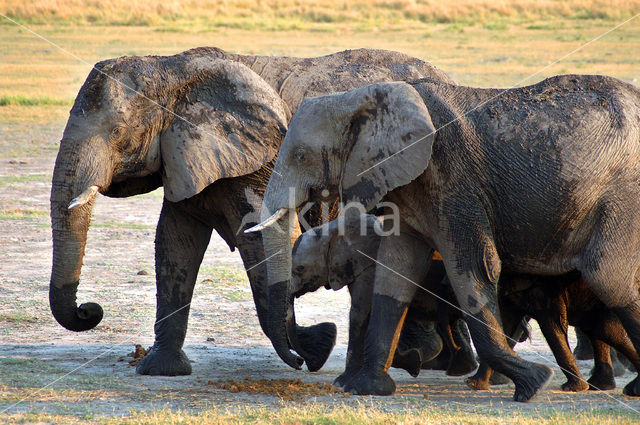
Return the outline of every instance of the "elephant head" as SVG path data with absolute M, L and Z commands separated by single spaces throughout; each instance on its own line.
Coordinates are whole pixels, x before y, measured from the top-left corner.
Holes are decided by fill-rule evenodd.
M 53 263 L 50 284 L 50 306 L 55 319 L 64 327 L 73 331 L 83 331 L 95 327 L 103 316 L 102 308 L 95 303 L 76 304 L 76 293 L 79 282 L 87 234 L 95 195 L 99 192 L 108 196 L 128 196 L 146 192 L 163 185 L 165 197 L 174 202 L 194 196 L 216 180 L 248 174 L 261 168 L 276 155 L 278 146 L 284 135 L 290 114 L 289 109 L 269 85 L 247 67 L 238 63 L 196 54 L 184 54 L 168 57 L 124 57 L 97 63 L 80 90 L 73 106 L 61 141 L 53 175 L 51 197 L 51 214 L 53 234 Z
M 364 214 L 353 217 L 347 217 L 343 216 L 303 233 L 296 241 L 292 250 L 292 277 L 291 290 L 296 298 L 324 286 L 328 289 L 338 290 L 353 283 L 364 271 L 375 265 L 370 259 L 358 253 L 358 250 L 370 257 L 375 258 L 380 241 L 380 236 L 382 232 L 381 222 L 373 215 Z
M 421 97 L 413 87 L 405 83 L 380 83 L 347 92 L 305 99 L 293 117 L 281 149 L 263 199 L 263 222 L 248 231 L 262 231 L 268 274 L 270 336 L 276 350 L 284 361 L 290 364 L 292 354 L 286 344 L 288 331 L 295 329 L 290 283 L 291 275 L 291 251 L 289 247 L 289 233 L 280 229 L 290 229 L 289 223 L 296 210 L 305 202 L 317 200 L 319 192 L 335 197 L 340 196 L 343 205 L 354 202 L 360 204 L 360 211 L 371 211 L 389 191 L 409 183 L 423 173 L 429 162 L 435 131 L 428 111 Z M 270 212 L 275 212 L 270 218 L 265 216 Z M 285 310 L 281 305 L 290 305 Z

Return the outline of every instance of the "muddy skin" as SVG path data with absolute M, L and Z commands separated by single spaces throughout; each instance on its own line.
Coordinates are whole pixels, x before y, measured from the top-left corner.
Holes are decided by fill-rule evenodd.
M 640 268 L 640 194 L 637 158 L 640 153 L 640 89 L 621 81 L 603 76 L 565 75 L 550 78 L 530 86 L 505 90 L 462 87 L 425 79 L 416 82 L 375 84 L 347 92 L 306 99 L 294 114 L 274 168 L 284 177 L 271 177 L 263 202 L 272 211 L 288 212 L 302 204 L 309 189 L 338 188 L 344 202 L 360 202 L 368 211 L 384 200 L 399 208 L 400 227 L 440 252 L 460 306 L 471 316 L 467 322 L 480 358 L 515 382 L 515 401 L 528 401 L 537 394 L 552 377 L 551 368 L 523 360 L 514 353 L 500 329 L 501 323 L 496 286 L 503 270 L 507 273 L 558 276 L 577 270 L 588 288 L 618 317 L 636 350 L 640 350 L 640 298 L 634 278 Z M 380 269 L 376 269 L 373 306 L 377 297 L 390 296 L 405 302 L 406 288 L 400 277 Z M 387 238 L 378 250 L 392 270 L 413 271 L 409 259 L 393 255 L 393 242 Z M 365 367 L 384 367 L 378 350 L 371 350 L 373 358 L 366 357 Z M 265 251 L 274 253 L 286 246 L 274 238 L 265 244 Z M 372 309 L 369 328 L 383 324 L 382 313 Z M 640 395 L 638 380 L 625 387 L 626 394 Z M 328 167 L 304 159 L 321 158 L 326 151 Z M 290 202 L 283 196 L 292 187 L 299 195 Z M 278 260 L 270 268 L 288 272 Z M 384 370 L 369 370 L 373 377 L 381 376 Z M 384 325 L 396 329 L 397 322 Z
M 366 354 L 365 340 L 373 296 L 373 283 L 376 265 L 369 259 L 376 255 L 381 240 L 376 227 L 380 225 L 379 219 L 371 214 L 350 218 L 341 217 L 322 226 L 314 228 L 303 234 L 297 239 L 292 250 L 292 286 L 295 298 L 316 290 L 324 285 L 327 289 L 339 290 L 347 285 L 351 296 L 349 339 L 345 371 L 334 381 L 334 385 L 344 387 L 364 367 Z M 412 376 L 418 376 L 423 363 L 436 357 L 446 344 L 449 353 L 447 359 L 451 369 L 463 375 L 472 372 L 477 366 L 470 344 L 470 338 L 466 329 L 459 325 L 461 315 L 458 309 L 443 307 L 432 294 L 442 297 L 455 305 L 455 299 L 450 288 L 442 284 L 445 273 L 441 260 L 425 261 L 426 277 L 421 284 L 429 293 L 418 291 L 410 302 L 397 304 L 407 306 L 406 321 L 399 334 L 393 333 L 398 345 L 393 356 L 391 366 L 404 369 Z M 425 246 L 425 253 L 432 251 Z
M 177 375 L 189 373 L 190 367 L 182 348 L 188 320 L 188 309 L 201 259 L 212 231 L 217 231 L 233 249 L 238 248 L 247 270 L 262 330 L 269 336 L 266 270 L 264 265 L 248 270 L 265 259 L 261 235 L 245 235 L 240 231 L 259 221 L 253 213 L 259 210 L 262 196 L 272 170 L 270 163 L 275 157 L 290 118 L 305 97 L 355 88 L 372 82 L 415 79 L 428 76 L 445 81 L 451 81 L 444 73 L 423 61 L 395 52 L 365 49 L 347 51 L 316 58 L 273 57 L 236 55 L 216 48 L 198 48 L 173 56 L 125 57 L 98 62 L 79 91 L 62 138 L 52 184 L 51 205 L 54 251 L 50 290 L 51 310 L 57 321 L 69 330 L 81 331 L 93 328 L 102 319 L 102 310 L 96 303 L 75 304 L 93 199 L 69 212 L 70 201 L 90 187 L 97 186 L 103 195 L 118 197 L 138 195 L 164 186 L 165 198 L 156 236 L 157 312 L 156 340 L 152 352 L 136 369 L 142 374 Z M 297 327 L 300 350 L 309 353 L 308 366 L 313 369 L 321 367 L 329 353 L 335 336 L 330 325 L 322 324 L 317 327 Z M 116 81 L 124 81 L 142 96 L 124 89 Z M 311 211 L 307 217 L 312 223 L 321 215 Z M 176 118 L 175 114 L 186 117 L 195 127 Z M 220 208 L 229 200 L 228 208 Z M 255 217 L 247 222 L 243 217 Z

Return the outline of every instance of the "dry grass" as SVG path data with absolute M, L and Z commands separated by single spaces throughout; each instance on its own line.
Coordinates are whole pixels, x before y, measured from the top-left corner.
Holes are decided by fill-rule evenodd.
M 259 1 L 243 0 L 162 1 L 158 0 L 115 0 L 107 2 L 96 0 L 37 0 L 26 2 L 22 0 L 0 0 L 0 11 L 12 18 L 31 23 L 61 23 L 119 25 L 165 25 L 173 29 L 197 26 L 215 26 L 250 29 L 300 29 L 313 27 L 322 28 L 329 24 L 363 29 L 375 27 L 382 28 L 411 24 L 460 22 L 467 23 L 491 23 L 495 21 L 515 21 L 549 19 L 591 19 L 620 20 L 631 16 L 640 10 L 640 0 L 566 0 L 517 0 L 503 1 L 481 0 L 460 0 L 453 2 L 434 0 L 266 0 Z
M 232 424 L 347 424 L 351 425 L 368 424 L 441 424 L 472 425 L 488 423 L 506 425 L 550 425 L 554 424 L 573 425 L 629 425 L 637 423 L 637 415 L 615 413 L 604 410 L 592 409 L 570 412 L 556 412 L 549 410 L 541 410 L 504 415 L 497 411 L 487 411 L 474 415 L 452 409 L 433 409 L 426 406 L 421 409 L 414 409 L 407 413 L 400 411 L 388 411 L 362 403 L 358 407 L 343 406 L 326 407 L 313 403 L 289 406 L 276 410 L 249 407 L 241 410 L 207 410 L 197 414 L 163 410 L 150 413 L 132 412 L 131 416 L 126 418 L 86 417 L 51 415 L 36 413 L 11 415 L 5 418 L 6 423 L 58 423 L 81 424 L 92 423 L 107 425 L 117 424 L 132 425 L 165 425 L 178 423 L 187 425 Z
M 91 64 L 103 59 L 123 55 L 172 54 L 197 46 L 216 46 L 239 53 L 314 56 L 349 48 L 368 47 L 392 49 L 425 59 L 451 74 L 460 84 L 500 87 L 513 85 L 612 27 L 616 23 L 640 11 L 640 0 L 606 1 L 567 0 L 559 1 L 514 0 L 501 2 L 462 0 L 456 2 L 395 0 L 350 1 L 326 0 L 199 1 L 115 0 L 109 2 L 69 0 L 0 0 L 0 12 L 32 26 L 34 30 Z M 110 400 L 174 397 L 184 392 L 131 392 L 118 388 L 110 377 L 101 377 L 98 386 L 84 374 L 78 377 L 81 390 L 74 392 L 66 387 L 47 389 L 37 398 L 37 407 L 48 405 L 53 416 L 38 411 L 0 416 L 1 423 L 201 424 L 236 423 L 360 423 L 553 424 L 636 424 L 639 417 L 620 410 L 551 411 L 545 408 L 513 411 L 474 408 L 446 410 L 421 397 L 396 409 L 365 399 L 357 406 L 305 403 L 272 405 L 267 409 L 252 407 L 235 410 L 190 409 L 185 402 L 185 411 L 151 410 L 134 412 L 128 417 L 82 415 L 80 410 L 65 410 L 70 398 Z M 54 157 L 70 105 L 91 67 L 13 25 L 0 25 L 0 158 Z M 640 22 L 639 18 L 524 83 L 534 83 L 549 75 L 561 73 L 591 73 L 606 74 L 639 84 Z M 250 294 L 244 273 L 205 266 L 201 272 L 197 302 L 229 304 L 246 301 L 251 312 Z M 20 400 L 27 392 L 44 385 L 42 379 L 60 375 L 40 364 L 1 365 L 0 402 Z M 213 335 L 223 343 L 225 334 L 248 339 L 262 337 L 255 318 L 248 338 L 246 324 L 228 319 L 236 317 L 230 308 L 218 316 L 208 312 L 203 319 L 191 318 L 204 329 L 200 336 Z M 46 211 L 36 206 L 12 204 L 0 207 L 0 217 L 13 223 L 39 220 L 47 226 Z M 151 327 L 152 307 L 138 307 L 139 322 L 123 325 L 116 321 L 103 325 L 112 327 L 115 340 Z M 150 231 L 149 225 L 102 220 L 92 226 L 109 236 L 114 229 Z M 6 191 L 42 180 L 42 175 L 0 178 L 0 190 Z M 28 315 L 0 317 L 8 333 L 22 326 L 42 326 Z M 128 315 L 132 315 L 127 291 L 112 290 L 113 304 L 126 306 Z M 29 302 L 38 302 L 44 317 L 49 317 L 45 294 L 32 292 Z M 152 288 L 152 279 L 135 276 L 136 269 L 125 271 L 133 286 L 145 282 Z M 106 266 L 93 265 L 103 276 L 113 271 Z M 215 401 L 217 396 L 209 395 L 200 402 Z

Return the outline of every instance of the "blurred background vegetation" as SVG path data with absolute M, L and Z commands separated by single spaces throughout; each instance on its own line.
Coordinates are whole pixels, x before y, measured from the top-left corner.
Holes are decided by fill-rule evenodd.
M 453 1 L 431 0 L 195 0 L 186 1 L 168 0 L 113 0 L 109 1 L 91 0 L 0 0 L 0 12 L 23 23 L 38 24 L 47 24 L 164 26 L 175 29 L 216 27 L 271 30 L 334 29 L 338 27 L 364 30 L 414 27 L 427 23 L 459 23 L 465 25 L 485 24 L 489 25 L 561 19 L 584 20 L 623 20 L 640 11 L 640 0 L 459 0 Z

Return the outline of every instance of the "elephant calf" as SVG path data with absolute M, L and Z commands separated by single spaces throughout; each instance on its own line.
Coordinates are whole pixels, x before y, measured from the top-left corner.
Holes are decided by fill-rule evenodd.
M 306 232 L 297 239 L 292 252 L 292 287 L 296 297 L 316 290 L 324 284 L 327 289 L 337 290 L 347 286 L 351 296 L 351 302 L 348 349 L 345 371 L 333 383 L 342 387 L 363 366 L 366 334 L 372 302 L 375 265 L 368 257 L 375 258 L 381 238 L 380 222 L 374 215 L 363 215 L 348 219 L 342 217 Z M 418 376 L 421 365 L 433 359 L 443 348 L 442 338 L 436 333 L 433 323 L 438 322 L 449 355 L 447 375 L 464 375 L 472 372 L 478 366 L 467 335 L 460 331 L 461 314 L 459 309 L 447 307 L 434 296 L 420 291 L 406 313 L 413 320 L 408 320 L 399 337 L 398 348 L 392 358 L 388 359 L 388 365 L 405 369 L 413 376 Z M 429 292 L 455 305 L 455 297 L 450 288 L 441 284 L 445 276 L 444 267 L 441 261 L 434 261 L 426 280 L 421 283 Z
M 558 363 L 567 378 L 567 382 L 562 385 L 563 391 L 607 390 L 615 388 L 614 372 L 608 344 L 615 348 L 632 362 L 636 369 L 640 372 L 640 358 L 620 321 L 613 311 L 604 305 L 585 284 L 577 272 L 559 276 L 503 275 L 498 286 L 499 302 L 505 331 L 508 335 L 513 325 L 521 322 L 525 315 L 536 320 Z M 587 382 L 582 377 L 568 343 L 568 325 L 572 325 L 584 332 L 589 338 L 594 350 L 594 368 L 591 376 Z M 488 389 L 491 370 L 483 361 L 476 375 L 466 381 L 474 389 Z
M 509 346 L 502 330 L 496 288 L 502 272 L 551 276 L 579 272 L 587 287 L 619 317 L 636 350 L 640 351 L 640 300 L 636 280 L 640 270 L 640 88 L 605 76 L 565 75 L 547 79 L 534 85 L 504 90 L 461 87 L 426 79 L 410 83 L 379 83 L 342 93 L 306 98 L 291 119 L 263 199 L 263 222 L 249 230 L 262 230 L 266 257 L 287 249 L 287 234 L 277 235 L 276 223 L 286 228 L 290 215 L 325 189 L 330 195 L 324 202 L 338 198 L 346 205 L 356 203 L 369 212 L 381 202 L 396 206 L 400 234 L 382 238 L 376 260 L 387 267 L 376 267 L 374 293 L 366 341 L 366 364 L 346 388 L 352 393 L 386 395 L 394 392 L 395 384 L 385 369 L 416 287 L 411 283 L 424 281 L 432 248 L 440 252 L 459 305 L 468 314 L 467 323 L 480 358 L 515 382 L 514 400 L 523 402 L 532 399 L 549 381 L 554 373 L 548 366 L 519 358 Z M 271 292 L 287 286 L 290 267 L 285 258 L 267 263 Z M 640 375 L 624 387 L 624 394 L 640 397 Z M 286 337 L 287 309 L 273 321 Z M 285 337 L 278 350 L 288 350 Z

